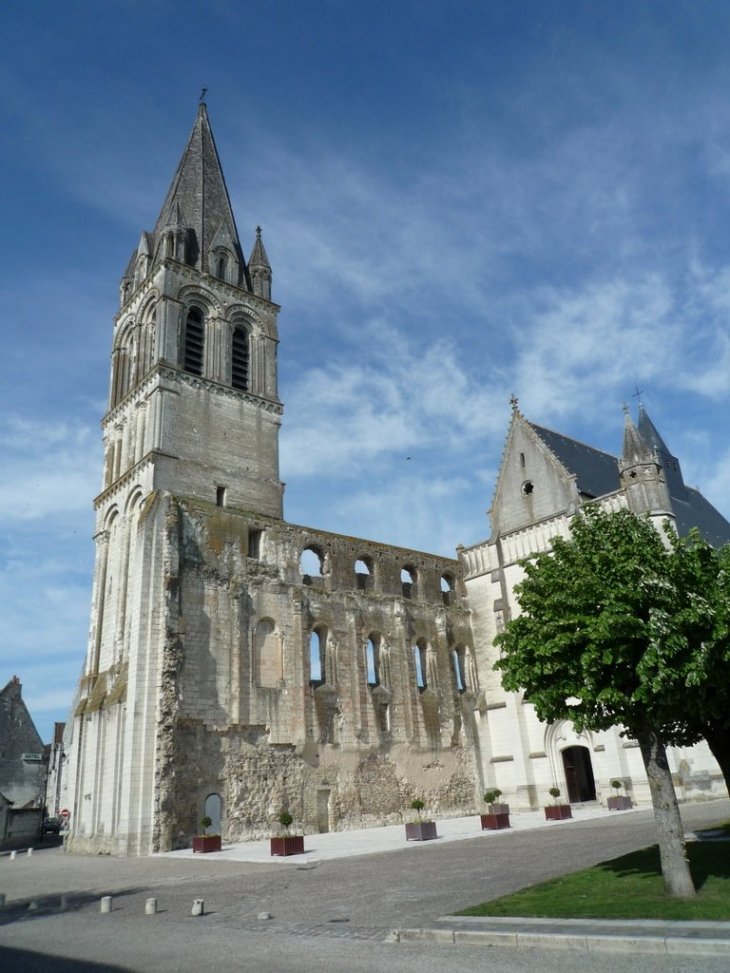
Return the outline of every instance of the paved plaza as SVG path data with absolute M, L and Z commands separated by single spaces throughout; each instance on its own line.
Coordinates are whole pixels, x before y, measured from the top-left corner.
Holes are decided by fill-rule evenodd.
M 424 843 L 406 842 L 403 826 L 306 836 L 304 856 L 272 860 L 267 841 L 225 845 L 220 854 L 196 855 L 187 850 L 140 859 L 72 856 L 49 844 L 28 854 L 0 857 L 0 890 L 7 898 L 0 915 L 0 968 L 10 973 L 14 955 L 2 949 L 33 950 L 35 968 L 26 955 L 17 957 L 17 969 L 65 973 L 58 957 L 101 958 L 118 965 L 93 966 L 88 969 L 178 970 L 199 969 L 203 957 L 217 955 L 221 938 L 267 956 L 275 948 L 299 957 L 292 969 L 307 970 L 317 948 L 334 957 L 349 955 L 347 970 L 359 969 L 357 957 L 372 949 L 394 958 L 403 954 L 421 958 L 426 945 L 444 958 L 459 950 L 466 970 L 471 950 L 497 945 L 587 951 L 621 950 L 629 955 L 653 953 L 668 956 L 718 954 L 726 965 L 730 952 L 730 925 L 634 924 L 456 919 L 447 913 L 654 843 L 653 814 L 647 810 L 610 813 L 596 807 L 575 808 L 573 821 L 548 824 L 541 813 L 514 814 L 510 831 L 480 833 L 478 817 L 438 821 L 438 840 Z M 730 800 L 683 806 L 683 817 L 688 833 L 730 817 Z M 100 898 L 113 896 L 112 913 L 100 914 Z M 159 912 L 145 916 L 147 899 L 156 898 Z M 203 899 L 203 916 L 190 916 L 195 899 Z M 261 964 L 251 967 L 232 964 L 229 969 L 267 969 Z M 229 968 L 221 958 L 215 973 Z M 594 955 L 591 969 L 602 968 Z M 503 955 L 521 950 L 491 950 Z

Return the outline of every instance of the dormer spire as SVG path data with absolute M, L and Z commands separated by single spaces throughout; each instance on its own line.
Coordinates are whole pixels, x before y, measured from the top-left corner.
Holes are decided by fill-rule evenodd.
M 263 244 L 261 227 L 257 226 L 255 243 L 249 261 L 249 269 L 254 293 L 258 296 L 270 301 L 271 295 L 272 270 Z

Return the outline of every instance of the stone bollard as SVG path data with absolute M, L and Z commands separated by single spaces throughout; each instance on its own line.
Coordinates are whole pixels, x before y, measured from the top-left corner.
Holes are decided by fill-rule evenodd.
M 147 898 L 145 906 L 145 915 L 152 915 L 156 914 L 157 910 L 157 898 Z
M 61 911 L 67 911 L 70 907 L 70 896 L 64 894 L 61 896 L 60 903 L 60 907 Z
M 194 899 L 192 906 L 192 916 L 199 916 L 204 915 L 204 899 Z
M 10 852 L 10 858 L 11 860 L 15 860 L 17 856 L 17 851 L 14 850 Z
M 27 849 L 27 856 L 29 857 L 33 855 L 33 848 L 31 847 Z
M 100 909 L 101 913 L 107 914 L 112 912 L 113 904 L 113 896 L 105 896 L 101 898 L 100 905 Z
M 5 907 L 6 902 L 6 894 L 4 893 L 0 893 L 0 909 Z
M 34 899 L 29 902 L 28 911 L 34 912 L 39 910 L 40 906 L 38 899 Z

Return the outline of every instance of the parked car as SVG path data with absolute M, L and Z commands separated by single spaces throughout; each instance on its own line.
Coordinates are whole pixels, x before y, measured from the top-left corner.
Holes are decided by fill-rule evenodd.
M 43 824 L 43 833 L 48 833 L 59 834 L 61 825 L 61 820 L 57 817 L 49 817 L 44 819 Z

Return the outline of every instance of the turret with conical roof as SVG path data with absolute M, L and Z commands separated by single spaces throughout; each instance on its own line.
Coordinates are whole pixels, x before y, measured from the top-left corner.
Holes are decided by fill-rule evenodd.
M 648 514 L 653 517 L 669 518 L 673 517 L 670 495 L 662 466 L 654 443 L 649 443 L 635 426 L 627 406 L 625 409 L 623 447 L 619 463 L 620 483 L 625 492 L 628 508 L 638 514 Z M 640 416 L 644 413 L 640 408 Z
M 645 443 L 654 451 L 663 470 L 670 497 L 675 500 L 687 501 L 687 489 L 684 482 L 679 460 L 671 452 L 646 411 L 642 403 L 640 403 L 638 417 L 638 431 Z

